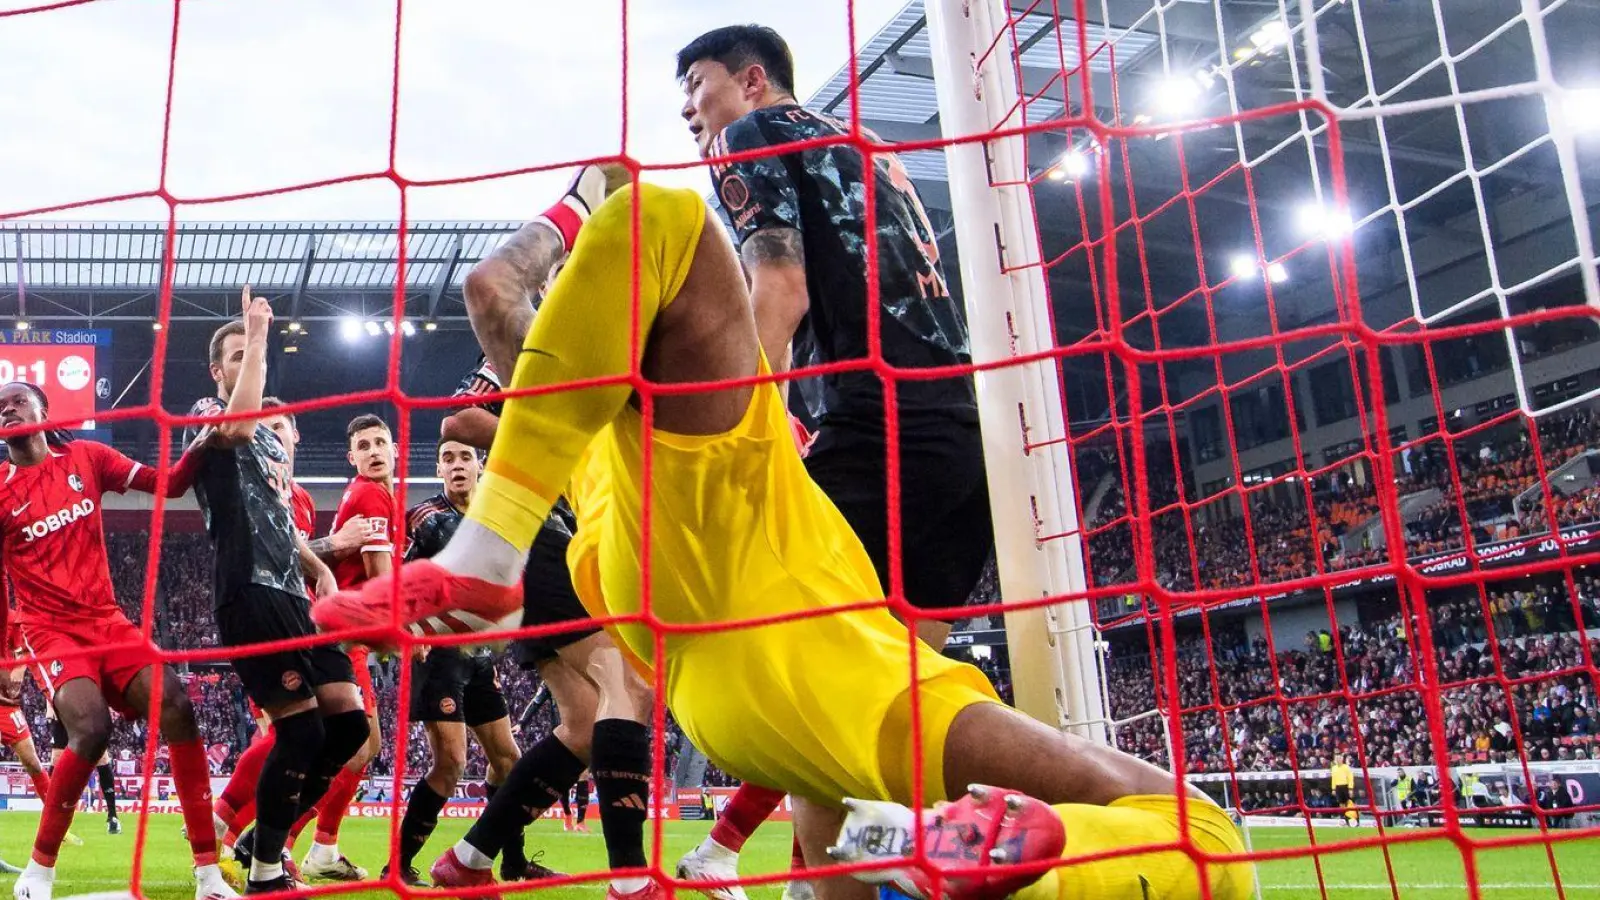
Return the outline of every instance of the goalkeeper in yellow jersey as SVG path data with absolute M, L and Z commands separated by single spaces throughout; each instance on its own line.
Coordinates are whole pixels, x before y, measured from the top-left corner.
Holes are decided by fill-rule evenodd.
M 930 650 L 882 608 L 841 609 L 884 596 L 872 564 L 842 515 L 806 475 L 778 389 L 771 383 L 718 384 L 767 375 L 741 264 L 717 220 L 696 192 L 640 184 L 605 197 L 607 176 L 591 166 L 580 171 L 563 202 L 519 232 L 471 273 L 476 296 L 500 299 L 471 311 L 478 337 L 528 321 L 555 242 L 571 253 L 528 332 L 509 390 L 547 389 L 508 399 L 481 486 L 455 536 L 439 555 L 400 569 L 399 618 L 415 634 L 488 629 L 519 612 L 523 558 L 557 496 L 566 491 L 580 522 L 567 558 L 579 596 L 595 615 L 649 615 L 669 629 L 658 657 L 653 628 L 635 620 L 611 626 L 638 666 L 663 669 L 667 704 L 690 739 L 729 774 L 794 794 L 797 831 L 810 866 L 851 860 L 894 861 L 861 877 L 929 897 L 935 872 L 960 871 L 941 881 L 945 895 L 959 900 L 1184 897 L 1244 898 L 1252 889 L 1248 864 L 1197 864 L 1180 846 L 1211 855 L 1240 853 L 1238 834 L 1222 809 L 1160 769 L 1108 747 L 1063 734 L 1000 704 L 982 673 Z M 378 629 L 394 622 L 394 586 L 386 577 L 326 599 L 313 612 L 323 630 Z M 930 805 L 951 797 L 958 801 L 921 814 L 929 868 L 911 862 L 914 800 Z M 833 877 L 817 883 L 823 900 L 845 900 L 870 891 L 858 881 Z M 1072 858 L 1138 847 L 1172 848 L 1075 864 Z M 1044 871 L 1010 865 L 1059 858 L 1063 865 Z M 799 617 L 755 626 L 737 623 L 785 615 Z M 642 488 L 650 484 L 648 533 Z

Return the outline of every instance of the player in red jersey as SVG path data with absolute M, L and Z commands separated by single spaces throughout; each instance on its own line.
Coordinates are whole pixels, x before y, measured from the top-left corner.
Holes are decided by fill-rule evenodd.
M 17 900 L 50 900 L 57 854 L 93 768 L 108 746 L 112 706 L 133 718 L 149 711 L 155 678 L 162 678 L 158 728 L 169 745 L 172 768 L 194 857 L 198 900 L 218 900 L 237 896 L 221 877 L 211 814 L 208 762 L 188 693 L 173 672 L 160 665 L 159 649 L 119 610 L 112 587 L 100 510 L 103 493 L 131 490 L 154 493 L 158 474 L 99 442 L 63 440 L 38 428 L 7 437 L 8 459 L 0 465 L 0 506 L 11 514 L 0 518 L 0 559 L 13 587 L 15 610 L 12 614 L 19 644 L 44 677 L 55 683 L 53 704 L 68 734 L 68 746 L 57 757 L 29 865 L 13 887 Z M 0 388 L 0 426 L 10 429 L 46 423 L 49 404 L 41 389 L 15 381 Z M 171 471 L 166 487 L 167 496 L 181 496 L 193 481 L 198 455 L 188 452 Z M 20 700 L 20 686 L 8 670 L 0 669 L 0 697 Z
M 255 738 L 236 763 L 227 785 L 217 797 L 214 806 L 217 830 L 225 854 L 231 853 L 240 834 L 255 821 L 255 786 L 276 739 L 270 719 L 253 701 L 247 698 L 250 715 L 257 725 Z M 291 505 L 295 527 L 301 538 L 318 557 L 331 565 L 339 559 L 356 552 L 365 541 L 368 524 L 362 516 L 347 520 L 340 529 L 327 537 L 315 539 L 311 537 L 316 528 L 316 511 L 314 499 L 298 482 L 290 481 Z M 261 422 L 279 438 L 286 451 L 291 476 L 299 437 L 294 414 L 276 411 Z M 242 885 L 242 870 L 227 865 L 224 859 L 224 873 L 236 887 Z M 262 410 L 280 410 L 287 405 L 277 397 L 263 397 Z M 300 875 L 286 849 L 283 859 L 296 881 Z
M 0 744 L 13 752 L 33 783 L 36 794 L 42 802 L 48 795 L 50 779 L 39 758 L 25 714 L 19 702 L 13 705 L 0 696 Z M 25 667 L 19 665 L 10 672 L 13 683 L 20 685 L 25 673 Z M 25 655 L 12 646 L 12 655 L 19 656 Z
M 378 416 L 366 414 L 355 417 L 347 426 L 348 460 L 356 471 L 340 501 L 333 525 L 336 532 L 353 518 L 363 517 L 367 524 L 366 538 L 359 550 L 333 563 L 333 571 L 340 587 L 345 589 L 392 570 L 395 554 L 403 542 L 403 517 L 396 514 L 393 487 L 395 448 L 389 427 Z M 367 872 L 340 854 L 337 841 L 341 822 L 362 781 L 366 767 L 382 748 L 375 695 L 368 666 L 368 648 L 351 644 L 349 653 L 371 726 L 368 742 L 341 770 L 319 808 L 313 842 L 299 869 L 309 879 L 350 882 L 367 879 Z M 291 834 L 291 843 L 308 821 L 305 817 Z

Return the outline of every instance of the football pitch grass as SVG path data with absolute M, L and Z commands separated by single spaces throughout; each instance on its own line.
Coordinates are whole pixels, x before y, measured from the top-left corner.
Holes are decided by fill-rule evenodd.
M 1339 852 L 1337 843 L 1374 833 L 1368 829 L 1319 829 L 1316 841 L 1329 851 L 1314 857 L 1269 861 L 1257 867 L 1264 898 L 1271 900 L 1311 900 L 1325 895 L 1319 886 L 1318 862 L 1328 898 L 1384 898 L 1392 894 L 1383 852 L 1376 846 Z M 75 895 L 128 889 L 137 818 L 125 816 L 122 836 L 106 835 L 102 816 L 83 813 L 74 824 L 85 845 L 64 847 L 58 863 L 57 900 Z M 1436 900 L 1468 897 L 1462 859 L 1456 846 L 1443 838 L 1391 846 L 1388 857 L 1403 899 Z M 1480 851 L 1476 859 L 1482 896 L 1495 900 L 1528 900 L 1558 896 L 1544 845 Z M 187 845 L 179 836 L 180 817 L 168 814 L 151 816 L 145 855 L 144 893 L 160 900 L 184 900 L 193 896 Z M 529 850 L 543 849 L 545 864 L 568 873 L 601 871 L 607 863 L 597 821 L 594 834 L 567 834 L 556 821 L 543 820 L 529 831 Z M 1600 839 L 1556 843 L 1555 858 L 1567 898 L 1600 898 Z M 346 819 L 340 849 L 376 876 L 386 857 L 389 819 Z M 790 831 L 786 822 L 763 825 L 744 850 L 742 874 L 755 875 L 784 871 L 789 863 Z M 26 862 L 39 814 L 0 811 L 0 856 L 19 866 Z M 667 822 L 664 829 L 663 865 L 669 869 L 709 831 L 705 822 Z M 516 893 L 517 900 L 597 900 L 604 895 L 604 882 Z M 1256 850 L 1308 846 L 1304 828 L 1256 828 L 1250 833 Z M 445 819 L 419 860 L 422 870 L 467 828 L 467 821 Z M 778 900 L 782 884 L 750 888 L 751 900 Z M 1516 832 L 1500 829 L 1467 832 L 1475 838 L 1506 838 Z M 388 890 L 335 896 L 389 897 Z M 0 889 L 8 893 L 13 876 L 0 876 Z

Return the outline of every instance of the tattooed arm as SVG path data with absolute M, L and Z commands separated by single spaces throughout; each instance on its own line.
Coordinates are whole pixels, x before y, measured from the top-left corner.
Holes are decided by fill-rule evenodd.
M 750 234 L 741 245 L 741 257 L 751 282 L 751 298 L 762 347 L 774 372 L 785 372 L 791 367 L 791 340 L 809 308 L 802 234 L 796 229 L 784 227 L 768 227 Z
M 356 515 L 345 520 L 338 531 L 324 537 L 306 540 L 306 545 L 313 555 L 329 566 L 354 552 L 359 551 L 369 532 L 368 520 L 363 516 Z
M 481 347 L 492 366 L 506 378 L 511 377 L 534 314 L 533 301 L 543 290 L 552 269 L 563 254 L 561 237 L 553 228 L 540 222 L 532 222 L 524 226 L 467 275 L 464 290 L 469 319 Z
M 762 348 L 774 373 L 787 372 L 791 366 L 791 341 L 809 307 L 800 194 L 788 164 L 793 157 L 771 152 L 712 167 L 717 197 L 733 226 L 751 291 L 751 300 Z M 719 156 L 763 149 L 773 152 L 782 141 L 780 135 L 771 135 L 756 117 L 747 116 L 725 127 L 712 146 Z

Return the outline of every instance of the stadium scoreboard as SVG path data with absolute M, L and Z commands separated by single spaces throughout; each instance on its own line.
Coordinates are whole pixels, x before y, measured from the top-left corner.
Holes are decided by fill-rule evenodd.
M 110 380 L 99 376 L 99 358 L 102 353 L 109 354 L 112 332 L 106 329 L 36 329 L 0 331 L 0 382 L 25 381 L 41 387 L 49 401 L 51 420 L 62 422 L 85 420 L 67 427 L 77 430 L 94 429 L 93 419 L 99 401 L 109 398 Z

